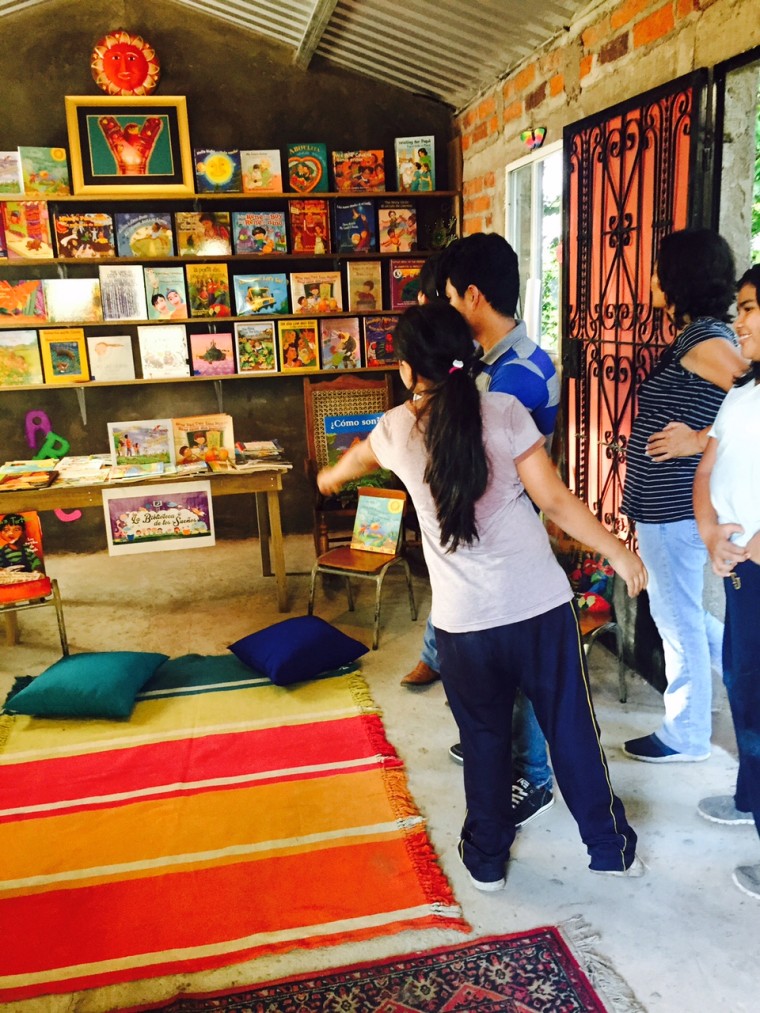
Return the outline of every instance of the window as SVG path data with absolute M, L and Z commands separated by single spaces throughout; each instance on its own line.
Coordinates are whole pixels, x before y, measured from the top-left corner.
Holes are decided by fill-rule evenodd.
M 560 263 L 562 172 L 562 152 L 561 141 L 510 164 L 506 170 L 506 213 L 505 236 L 518 254 L 521 283 L 520 302 L 529 335 L 548 352 L 555 356 L 559 354 L 560 322 Z

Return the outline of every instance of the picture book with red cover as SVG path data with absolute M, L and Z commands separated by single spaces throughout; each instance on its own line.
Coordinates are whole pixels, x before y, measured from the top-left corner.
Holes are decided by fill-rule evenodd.
M 44 597 L 52 592 L 50 580 L 45 574 L 41 524 L 37 512 L 31 511 L 16 514 L 0 512 L 0 603 L 6 603 Z
M 306 198 L 301 200 L 290 200 L 288 204 L 291 230 L 292 253 L 326 254 L 330 252 L 330 232 L 329 209 L 327 200 L 319 198 Z
M 419 273 L 425 261 L 424 258 L 411 258 L 400 260 L 392 259 L 389 263 L 389 274 L 390 308 L 394 310 L 401 310 L 416 304 L 419 290 Z
M 391 365 L 398 362 L 394 347 L 393 333 L 398 321 L 396 316 L 379 315 L 364 317 L 364 359 L 366 367 L 377 367 Z
M 385 191 L 384 151 L 380 148 L 370 150 L 346 151 L 333 151 L 332 157 L 335 191 L 357 192 L 368 191 Z

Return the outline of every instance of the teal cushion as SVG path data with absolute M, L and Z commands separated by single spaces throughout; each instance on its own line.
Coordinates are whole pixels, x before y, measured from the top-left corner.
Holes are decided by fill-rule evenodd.
M 5 709 L 9 712 L 43 717 L 62 716 L 100 718 L 127 718 L 131 714 L 137 693 L 169 656 L 157 653 L 119 651 L 72 655 L 64 657 L 44 671 L 6 703 Z
M 348 636 L 317 616 L 302 616 L 285 620 L 250 635 L 228 646 L 238 659 L 251 668 L 269 677 L 271 681 L 280 686 L 311 679 L 324 672 L 347 665 L 369 651 L 364 644 Z

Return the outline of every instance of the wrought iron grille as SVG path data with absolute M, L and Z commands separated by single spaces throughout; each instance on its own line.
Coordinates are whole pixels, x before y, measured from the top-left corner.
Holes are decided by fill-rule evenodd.
M 628 441 L 637 405 L 636 388 L 674 336 L 662 314 L 651 309 L 650 280 L 661 237 L 688 224 L 701 77 L 693 75 L 656 92 L 646 94 L 565 129 L 564 264 L 563 364 L 565 428 L 564 459 L 569 485 L 609 529 L 629 538 L 628 518 L 620 513 Z

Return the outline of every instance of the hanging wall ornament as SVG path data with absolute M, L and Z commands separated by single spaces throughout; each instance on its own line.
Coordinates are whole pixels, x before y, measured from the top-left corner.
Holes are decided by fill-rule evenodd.
M 104 35 L 94 46 L 91 61 L 91 71 L 96 84 L 107 94 L 115 96 L 141 96 L 151 94 L 156 88 L 160 74 L 160 64 L 153 47 L 141 37 L 130 33 L 122 29 Z

